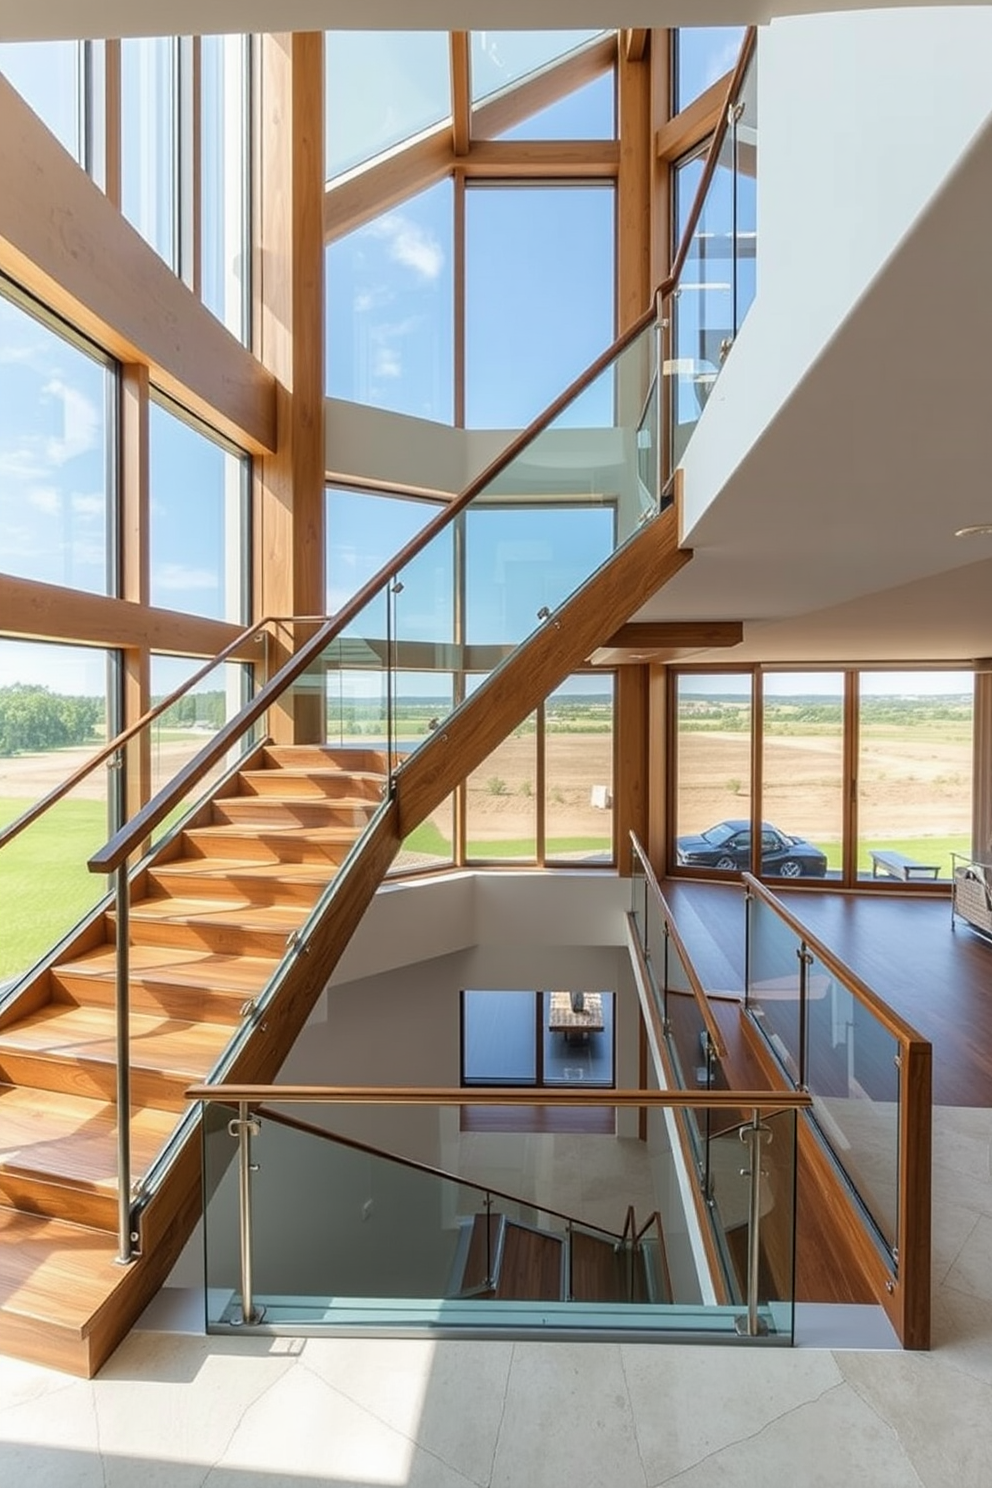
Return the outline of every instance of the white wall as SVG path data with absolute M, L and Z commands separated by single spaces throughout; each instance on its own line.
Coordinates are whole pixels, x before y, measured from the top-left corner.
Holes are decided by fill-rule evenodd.
M 843 322 L 987 121 L 992 107 L 987 61 L 992 52 L 992 7 L 860 12 L 776 19 L 758 35 L 758 295 L 709 401 L 685 457 L 685 525 L 687 536 Z M 869 396 L 873 378 L 885 379 L 885 364 L 855 369 Z

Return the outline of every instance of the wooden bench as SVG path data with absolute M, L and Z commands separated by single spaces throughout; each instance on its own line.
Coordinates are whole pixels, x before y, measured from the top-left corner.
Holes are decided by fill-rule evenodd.
M 872 861 L 872 878 L 878 878 L 880 870 L 884 875 L 904 881 L 910 881 L 920 879 L 937 879 L 940 871 L 940 865 L 926 864 L 895 850 L 869 850 Z

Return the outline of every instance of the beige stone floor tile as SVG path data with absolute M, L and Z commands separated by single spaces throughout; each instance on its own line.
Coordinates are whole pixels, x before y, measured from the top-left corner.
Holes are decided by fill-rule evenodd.
M 943 1282 L 944 1287 L 992 1302 L 992 1218 L 982 1215 L 971 1231 L 958 1253 Z
M 107 1488 L 100 1453 L 100 1443 L 91 1382 L 73 1380 L 67 1388 L 34 1394 L 0 1413 L 0 1484 L 7 1488 L 81 1488 Z

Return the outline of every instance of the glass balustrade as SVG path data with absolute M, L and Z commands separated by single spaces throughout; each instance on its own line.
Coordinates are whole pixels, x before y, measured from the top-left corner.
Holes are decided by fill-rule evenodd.
M 207 1103 L 203 1125 L 208 1329 L 217 1333 L 248 1324 L 279 1331 L 402 1326 L 413 1330 L 546 1329 L 684 1336 L 748 1336 L 748 1305 L 761 1323 L 749 1335 L 791 1342 L 795 1111 L 779 1111 L 758 1122 L 762 1169 L 755 1193 L 737 1119 L 713 1138 L 714 1190 L 702 1211 L 713 1231 L 708 1245 L 659 1176 L 663 1166 L 652 1142 L 622 1142 L 616 1136 L 503 1131 L 462 1133 L 456 1106 L 291 1103 L 250 1113 L 236 1105 Z M 761 1253 L 760 1290 L 749 1282 L 748 1258 L 752 1243 Z M 402 1151 L 390 1151 L 362 1139 L 361 1132 L 396 1141 Z

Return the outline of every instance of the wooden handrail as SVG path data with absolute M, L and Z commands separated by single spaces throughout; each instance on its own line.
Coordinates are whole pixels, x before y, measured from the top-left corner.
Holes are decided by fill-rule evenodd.
M 727 1051 L 721 1033 L 712 1013 L 706 992 L 688 954 L 670 909 L 665 899 L 646 853 L 635 833 L 631 830 L 630 837 L 632 848 L 642 867 L 646 882 L 659 903 L 669 936 L 673 942 L 689 981 L 692 992 L 714 1051 L 718 1058 L 725 1058 Z
M 715 133 L 671 273 L 655 288 L 650 307 L 596 359 L 430 522 L 356 592 L 350 601 L 318 630 L 232 722 L 225 726 L 136 816 L 88 860 L 90 871 L 109 874 L 124 861 L 239 737 L 308 666 L 387 584 L 394 574 L 419 554 L 454 519 L 630 345 L 657 319 L 660 307 L 676 287 L 713 173 L 726 127 L 726 111 Z M 735 97 L 755 43 L 756 27 L 747 31 L 728 89 L 727 108 Z
M 98 766 L 117 752 L 148 725 L 169 708 L 216 667 L 242 648 L 252 636 L 274 621 L 274 617 L 266 617 L 243 631 L 219 653 L 207 662 L 192 676 L 120 733 L 20 816 L 0 830 L 0 849 L 15 837 L 36 819 L 57 803 Z
M 481 1184 L 445 1170 L 385 1150 L 375 1146 L 271 1109 L 266 1105 L 254 1107 L 255 1114 L 285 1127 L 406 1167 L 515 1204 L 528 1205 L 569 1224 L 586 1225 L 586 1221 L 553 1209 L 541 1202 L 506 1193 L 488 1184 Z M 599 1225 L 588 1225 L 619 1241 L 625 1237 Z M 234 1108 L 238 1102 L 223 1102 Z
M 747 871 L 741 876 L 748 892 L 754 897 L 759 898 L 813 951 L 816 956 L 878 1020 L 892 1036 L 905 1045 L 928 1045 L 928 1041 L 910 1024 L 897 1013 L 830 949 L 802 924 L 766 886 Z
M 269 1085 L 204 1083 L 190 1085 L 185 1092 L 186 1099 L 223 1103 L 246 1103 L 253 1107 L 263 1102 L 376 1105 L 440 1105 L 567 1106 L 733 1108 L 745 1107 L 765 1111 L 808 1108 L 813 1098 L 805 1091 L 725 1091 L 610 1089 L 588 1090 L 540 1090 L 505 1087 L 486 1087 L 484 1091 L 449 1087 Z

